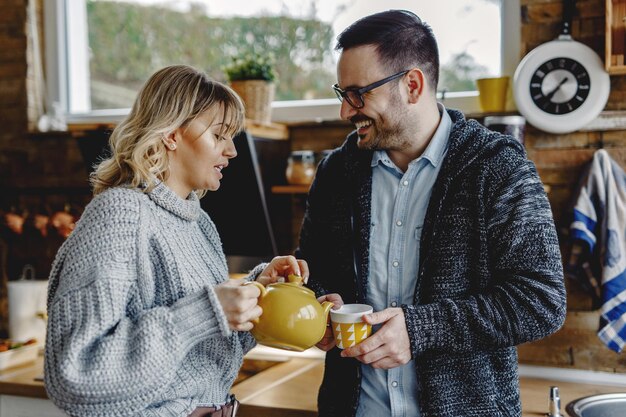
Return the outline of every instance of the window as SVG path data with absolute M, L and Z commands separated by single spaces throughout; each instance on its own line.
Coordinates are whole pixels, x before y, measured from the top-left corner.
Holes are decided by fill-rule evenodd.
M 46 32 L 49 96 L 67 110 L 70 120 L 114 120 L 123 116 L 133 102 L 137 89 L 156 69 L 169 64 L 184 63 L 204 69 L 214 78 L 225 81 L 223 69 L 231 57 L 251 52 L 271 52 L 275 57 L 279 80 L 273 114 L 276 121 L 337 119 L 339 104 L 329 86 L 336 82 L 335 68 L 337 56 L 333 49 L 336 37 L 345 27 L 360 17 L 390 8 L 409 8 L 431 25 L 439 42 L 441 66 L 440 94 L 444 92 L 444 104 L 470 112 L 478 110 L 474 81 L 478 77 L 511 74 L 518 62 L 519 40 L 519 1 L 483 0 L 387 0 L 382 8 L 379 3 L 350 0 L 267 0 L 261 3 L 242 0 L 186 1 L 160 0 L 51 0 L 46 3 Z

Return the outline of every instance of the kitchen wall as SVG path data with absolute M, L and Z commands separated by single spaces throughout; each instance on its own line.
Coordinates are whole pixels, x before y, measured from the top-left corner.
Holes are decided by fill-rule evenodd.
M 28 0 L 3 0 L 0 16 L 0 127 L 0 218 L 9 211 L 25 217 L 28 211 L 31 219 L 34 212 L 46 212 L 50 214 L 66 210 L 76 215 L 90 198 L 90 192 L 86 178 L 87 174 L 77 141 L 66 134 L 29 134 L 28 114 L 32 114 L 32 100 L 30 106 L 27 96 L 28 87 L 31 83 L 27 53 L 26 21 Z M 46 278 L 50 266 L 40 262 L 45 256 L 49 258 L 63 240 L 53 233 L 42 240 L 42 244 L 32 244 L 33 239 L 22 239 L 15 245 L 15 235 L 3 225 L 0 229 L 0 337 L 6 337 L 7 323 L 7 271 L 13 280 L 22 272 L 15 270 L 6 270 L 7 263 L 21 266 L 24 262 L 38 265 L 36 273 L 39 278 Z M 42 3 L 38 2 L 38 11 L 41 16 Z
M 23 139 L 27 124 L 26 99 L 26 37 L 24 29 L 26 14 L 25 1 L 6 1 L 0 16 L 0 127 L 0 183 L 7 183 L 12 176 L 11 161 L 24 158 L 26 145 Z M 0 334 L 6 332 L 7 324 L 7 296 L 6 275 L 1 274 L 4 268 L 0 268 Z M 6 256 L 2 256 L 3 245 L 0 245 L 0 267 L 6 265 Z M 27 165 L 23 164 L 22 170 Z
M 598 148 L 605 148 L 622 167 L 626 167 L 626 126 L 617 124 L 597 131 L 577 132 L 565 135 L 549 135 L 531 128 L 527 130 L 526 145 L 529 157 L 533 160 L 544 183 L 550 186 L 549 196 L 555 219 L 563 241 L 567 238 L 568 216 L 577 183 L 583 168 Z M 541 341 L 521 346 L 519 350 L 520 360 L 526 363 L 607 371 L 624 372 L 626 368 L 626 359 L 610 350 L 600 343 L 595 333 L 598 327 L 599 313 L 592 309 L 592 300 L 575 281 L 568 279 L 566 283 L 568 288 L 568 315 L 564 328 L 554 335 Z M 521 0 L 522 30 L 521 54 L 525 54 L 542 43 L 556 38 L 560 32 L 561 22 L 562 1 Z M 597 52 L 604 61 L 605 22 L 605 0 L 577 0 L 577 12 L 572 23 L 572 38 L 589 46 Z M 626 76 L 611 76 L 611 93 L 605 111 L 626 110 Z M 564 258 L 569 255 L 569 247 L 562 245 Z
M 3 11 L 0 15 L 0 123 L 0 210 L 7 210 L 12 206 L 36 206 L 42 200 L 53 210 L 62 209 L 68 204 L 80 209 L 89 198 L 85 169 L 77 140 L 69 135 L 41 134 L 27 134 L 28 106 L 26 92 L 27 68 L 25 24 L 27 0 L 3 0 Z M 576 183 L 583 168 L 597 148 L 604 147 L 622 166 L 626 167 L 626 126 L 617 126 L 591 131 L 581 131 L 564 135 L 549 135 L 527 126 L 526 147 L 530 158 L 535 162 L 542 180 L 550 187 L 548 195 L 563 242 L 567 238 L 568 211 Z M 568 317 L 563 330 L 545 340 L 521 346 L 519 350 L 521 363 L 620 372 L 626 371 L 626 360 L 601 345 L 595 334 L 598 322 L 598 313 L 592 309 L 591 300 L 575 281 L 567 280 L 568 292 Z M 522 38 L 522 55 L 544 42 L 555 39 L 559 35 L 562 0 L 521 0 Z M 319 151 L 339 145 L 352 127 L 343 122 L 326 122 L 322 123 L 303 123 L 290 126 L 291 149 L 311 149 Z M 588 45 L 604 57 L 604 0 L 579 0 L 571 32 L 575 39 Z M 611 76 L 611 93 L 606 110 L 626 110 L 626 76 Z M 6 324 L 6 277 L 0 280 L 0 335 Z M 303 197 L 295 195 L 293 199 L 295 212 L 302 209 Z M 564 257 L 568 252 L 567 245 L 563 245 Z

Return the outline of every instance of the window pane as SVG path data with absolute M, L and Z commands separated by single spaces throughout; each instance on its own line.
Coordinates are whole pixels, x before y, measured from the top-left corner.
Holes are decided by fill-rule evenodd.
M 276 100 L 298 100 L 336 97 L 330 86 L 336 82 L 336 54 L 333 50 L 336 36 L 348 25 L 362 16 L 392 8 L 411 9 L 431 25 L 439 42 L 442 67 L 440 90 L 455 91 L 474 90 L 474 80 L 482 76 L 499 74 L 500 61 L 500 25 L 499 0 L 402 0 L 386 0 L 382 8 L 379 3 L 351 0 L 266 0 L 252 3 L 248 0 L 177 1 L 133 0 L 122 1 L 87 0 L 89 54 L 78 54 L 71 52 L 70 61 L 89 55 L 91 109 L 105 109 L 130 107 L 140 85 L 156 70 L 166 65 L 183 63 L 203 69 L 216 79 L 225 81 L 224 67 L 233 57 L 253 53 L 273 53 L 278 77 Z

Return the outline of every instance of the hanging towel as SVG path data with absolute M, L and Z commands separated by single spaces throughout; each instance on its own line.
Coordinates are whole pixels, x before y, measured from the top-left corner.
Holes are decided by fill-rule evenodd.
M 599 267 L 601 291 L 601 316 L 598 336 L 609 348 L 617 352 L 621 352 L 626 342 L 626 174 L 616 162 L 612 160 L 606 150 L 602 149 L 595 152 L 587 175 L 584 179 L 574 209 L 574 220 L 570 228 L 572 237 L 590 254 L 596 254 Z

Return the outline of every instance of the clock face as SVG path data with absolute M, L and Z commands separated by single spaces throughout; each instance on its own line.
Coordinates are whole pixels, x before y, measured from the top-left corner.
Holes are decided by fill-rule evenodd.
M 545 62 L 536 69 L 530 80 L 530 95 L 534 104 L 543 111 L 555 115 L 567 114 L 579 108 L 589 96 L 591 80 L 588 71 L 581 63 L 573 59 L 565 57 L 556 57 Z
M 567 133 L 583 128 L 600 114 L 606 103 L 610 92 L 610 79 L 598 54 L 587 46 L 566 36 L 541 45 L 531 51 L 522 59 L 515 72 L 513 89 L 515 101 L 518 110 L 531 125 L 546 132 L 553 133 Z

